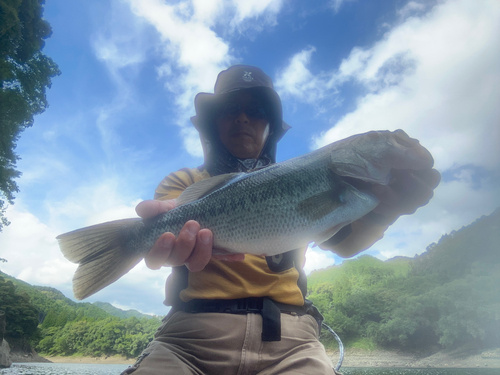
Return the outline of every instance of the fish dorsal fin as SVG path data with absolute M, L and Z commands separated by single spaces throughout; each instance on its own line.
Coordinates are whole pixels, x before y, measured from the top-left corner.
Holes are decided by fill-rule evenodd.
M 216 190 L 232 181 L 247 174 L 243 173 L 230 173 L 216 176 L 206 179 L 200 181 L 192 185 L 185 189 L 181 195 L 176 199 L 177 206 L 183 205 L 197 200 L 202 198 L 206 196 Z

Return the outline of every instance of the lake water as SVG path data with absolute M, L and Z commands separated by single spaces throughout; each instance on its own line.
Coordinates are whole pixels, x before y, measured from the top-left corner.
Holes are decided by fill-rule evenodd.
M 130 365 L 106 364 L 75 364 L 53 363 L 14 363 L 10 368 L 6 369 L 0 370 L 0 375 L 118 375 Z M 341 370 L 344 375 L 500 375 L 500 369 L 412 369 L 392 368 L 388 369 L 378 368 L 342 368 Z
M 130 365 L 123 364 L 76 364 L 54 363 L 15 363 L 9 368 L 0 370 L 0 375 L 118 375 Z

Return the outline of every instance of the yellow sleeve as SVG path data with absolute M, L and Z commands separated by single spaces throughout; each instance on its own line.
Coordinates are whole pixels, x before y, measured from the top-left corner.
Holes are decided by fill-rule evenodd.
M 184 168 L 176 172 L 171 173 L 163 179 L 155 190 L 154 199 L 157 200 L 167 200 L 176 198 L 189 186 L 202 180 L 210 177 L 209 173 L 204 169 L 200 171 L 198 168 L 188 169 L 189 168 Z

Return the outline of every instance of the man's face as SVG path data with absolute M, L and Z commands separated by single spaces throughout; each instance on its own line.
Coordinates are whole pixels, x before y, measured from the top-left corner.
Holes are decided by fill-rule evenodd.
M 228 99 L 216 120 L 217 127 L 219 138 L 228 151 L 234 156 L 241 159 L 253 159 L 258 158 L 269 134 L 269 121 L 268 116 L 264 111 L 261 100 L 247 92 L 243 91 L 239 91 Z

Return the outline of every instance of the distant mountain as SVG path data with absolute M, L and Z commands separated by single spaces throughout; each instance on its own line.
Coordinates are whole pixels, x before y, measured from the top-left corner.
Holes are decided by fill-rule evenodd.
M 45 286 L 34 286 L 30 284 L 3 273 L 0 270 L 0 275 L 7 280 L 11 280 L 17 287 L 19 291 L 25 292 L 30 298 L 33 305 L 39 309 L 40 313 L 40 321 L 42 322 L 45 317 L 51 311 L 58 315 L 64 314 L 77 315 L 81 315 L 96 319 L 104 319 L 113 316 L 123 319 L 134 317 L 139 319 L 144 318 L 150 319 L 154 317 L 150 315 L 144 314 L 136 310 L 123 310 L 115 307 L 109 303 L 105 302 L 96 302 L 92 303 L 84 302 L 76 302 L 68 298 L 60 291 L 54 288 Z
M 431 348 L 444 348 L 451 349 L 463 346 L 471 349 L 500 347 L 500 235 L 500 208 L 490 215 L 481 217 L 471 224 L 441 237 L 439 241 L 428 246 L 425 252 L 413 258 L 398 257 L 383 261 L 369 255 L 362 255 L 354 259 L 344 261 L 341 265 L 313 272 L 308 278 L 308 297 L 322 313 L 326 321 L 349 345 L 373 349 L 377 347 L 387 347 L 413 350 L 422 352 Z
M 0 271 L 0 275 L 6 279 L 12 281 L 16 286 L 18 291 L 26 293 L 29 297 L 31 302 L 39 311 L 39 319 L 41 323 L 49 313 L 60 316 L 82 316 L 95 319 L 104 319 L 111 316 L 107 312 L 87 302 L 82 302 L 78 303 L 64 296 L 64 294 L 55 288 L 43 286 L 34 286 L 21 280 L 15 278 Z
M 118 317 L 122 319 L 126 319 L 131 317 L 135 317 L 139 319 L 146 318 L 150 319 L 154 317 L 153 316 L 145 314 L 133 309 L 127 310 L 123 310 L 115 307 L 111 304 L 106 302 L 98 302 L 93 302 L 93 305 L 98 307 L 103 310 L 112 315 Z
M 364 254 L 356 258 L 344 260 L 343 264 L 326 267 L 328 268 L 313 271 L 308 277 L 308 282 L 309 288 L 314 287 L 318 284 L 325 283 L 335 283 L 342 282 L 346 277 L 349 278 L 356 274 L 363 275 L 361 279 L 363 284 L 371 285 L 379 281 L 384 274 L 384 277 L 405 276 L 409 273 L 411 263 L 413 259 L 411 258 L 400 256 L 383 261 L 368 254 Z
M 107 303 L 98 302 L 94 304 L 86 302 L 76 302 L 66 297 L 58 289 L 42 286 L 34 286 L 10 276 L 0 272 L 0 307 L 6 311 L 6 337 L 11 345 L 17 350 L 25 348 L 31 349 L 31 344 L 40 353 L 44 355 L 72 355 L 76 354 L 95 357 L 101 356 L 120 355 L 128 357 L 137 357 L 152 339 L 154 334 L 161 322 L 159 318 L 143 314 L 133 310 L 125 311 L 118 309 Z

